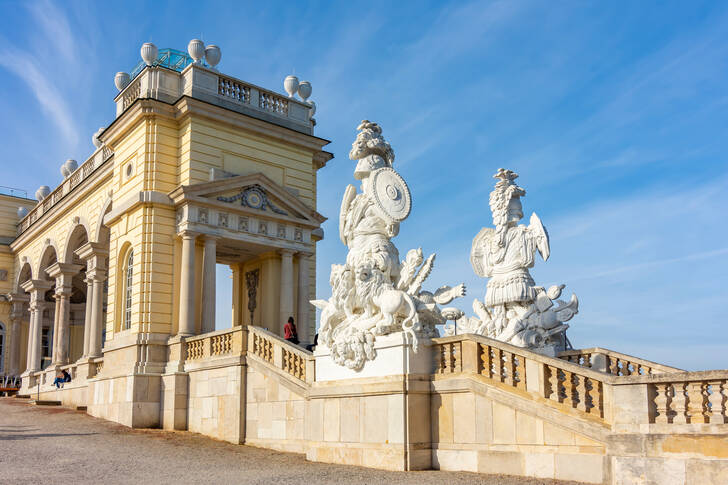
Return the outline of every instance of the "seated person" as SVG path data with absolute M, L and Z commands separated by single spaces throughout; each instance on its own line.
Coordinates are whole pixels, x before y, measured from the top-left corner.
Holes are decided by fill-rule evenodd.
M 63 382 L 65 382 L 65 377 L 64 372 L 60 371 L 59 371 L 56 376 L 53 383 L 57 388 L 61 387 Z

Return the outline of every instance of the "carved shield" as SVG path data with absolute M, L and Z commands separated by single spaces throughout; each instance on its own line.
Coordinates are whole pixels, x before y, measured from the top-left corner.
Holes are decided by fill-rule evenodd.
M 486 251 L 488 251 L 491 238 L 495 236 L 495 229 L 488 227 L 483 227 L 473 240 L 471 251 L 471 264 L 476 274 L 481 277 L 488 277 L 488 272 L 484 266 L 484 262 L 483 259 Z
M 393 169 L 388 167 L 384 167 L 373 172 L 372 177 L 372 194 L 377 206 L 385 216 L 393 222 L 400 222 L 407 218 L 411 210 L 411 197 L 409 189 L 403 178 Z

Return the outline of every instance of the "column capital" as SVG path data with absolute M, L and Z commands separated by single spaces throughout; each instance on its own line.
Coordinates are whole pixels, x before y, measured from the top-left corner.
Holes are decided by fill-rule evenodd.
M 76 264 L 68 263 L 63 263 L 57 262 L 46 268 L 46 272 L 50 277 L 59 279 L 65 277 L 71 277 L 79 272 L 84 266 Z
M 27 294 L 17 293 L 9 293 L 8 295 L 7 293 L 8 300 L 12 303 L 26 303 L 29 301 L 29 297 Z
M 94 267 L 96 268 L 89 269 L 86 274 L 87 276 L 86 281 L 87 283 L 95 281 L 99 281 L 103 282 L 107 276 L 107 270 L 102 268 Z
M 221 239 L 222 239 L 222 237 L 218 235 L 214 234 L 202 234 L 203 239 L 205 243 L 210 242 L 215 242 Z
M 283 249 L 279 249 L 278 252 L 281 256 L 290 256 L 292 257 L 298 251 L 294 250 L 285 248 Z
M 53 282 L 46 280 L 34 280 L 30 279 L 21 284 L 21 286 L 25 291 L 29 293 L 38 292 L 44 292 L 48 290 L 53 286 Z
M 70 285 L 66 286 L 57 285 L 54 294 L 55 299 L 62 298 L 70 298 L 70 297 L 72 293 L 72 288 Z
M 201 233 L 197 232 L 185 229 L 185 230 L 180 231 L 177 235 L 183 239 L 188 240 L 193 240 L 197 238 L 200 234 Z
M 38 300 L 40 301 L 31 301 L 30 306 L 30 310 L 33 311 L 42 311 L 49 307 L 50 303 L 43 300 L 42 301 Z
M 94 242 L 88 242 L 74 251 L 77 256 L 86 262 L 94 257 L 105 257 L 109 255 L 109 251 L 105 244 Z
M 313 256 L 313 252 L 305 251 L 299 251 L 295 254 L 297 255 L 299 259 L 307 259 Z

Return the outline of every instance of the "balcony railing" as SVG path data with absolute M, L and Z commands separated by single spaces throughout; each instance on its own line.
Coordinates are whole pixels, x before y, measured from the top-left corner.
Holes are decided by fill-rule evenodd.
M 96 150 L 92 155 L 57 187 L 22 219 L 18 222 L 18 234 L 21 234 L 31 227 L 42 215 L 49 211 L 76 187 L 92 174 L 95 170 L 112 157 L 114 153 L 105 145 Z

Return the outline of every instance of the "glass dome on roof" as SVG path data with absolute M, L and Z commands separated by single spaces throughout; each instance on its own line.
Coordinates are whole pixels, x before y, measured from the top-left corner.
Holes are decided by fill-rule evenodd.
M 153 66 L 163 67 L 180 72 L 194 61 L 188 54 L 181 51 L 169 48 L 165 48 L 163 49 L 159 49 L 157 59 L 154 61 Z M 141 60 L 130 73 L 130 78 L 134 79 L 147 65 Z M 208 67 L 207 64 L 202 61 L 203 66 Z

